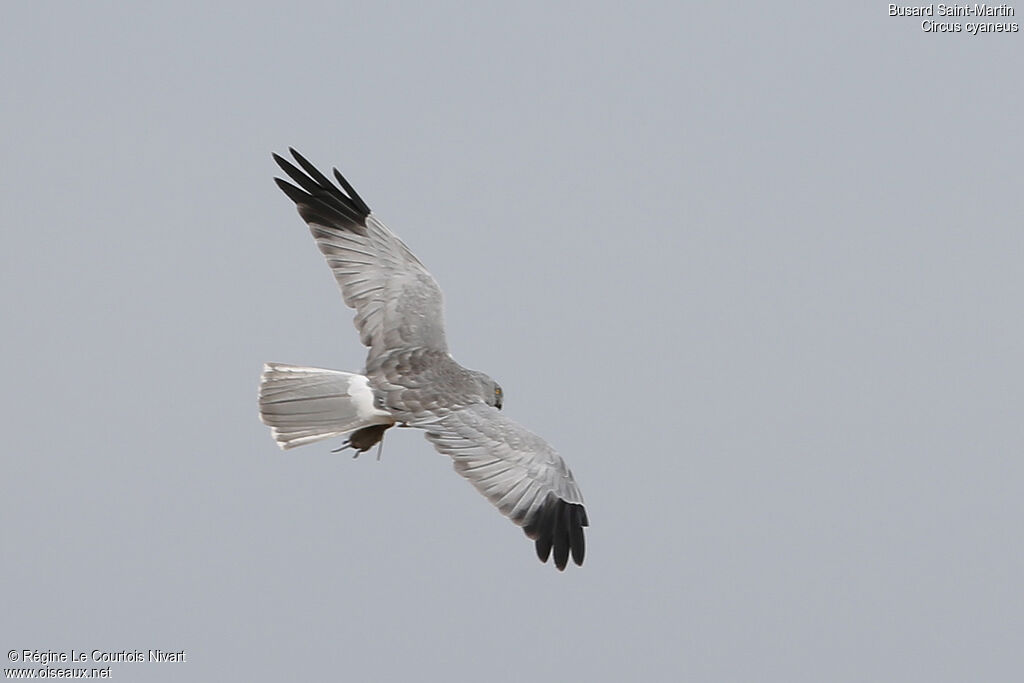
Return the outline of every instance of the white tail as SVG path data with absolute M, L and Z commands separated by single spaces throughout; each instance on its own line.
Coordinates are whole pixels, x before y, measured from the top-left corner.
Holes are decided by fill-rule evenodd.
M 260 416 L 263 423 L 271 427 L 273 436 L 283 450 L 347 433 L 370 425 L 395 423 L 389 413 L 376 408 L 367 377 L 357 374 L 325 369 L 270 363 L 264 365 L 259 391 Z

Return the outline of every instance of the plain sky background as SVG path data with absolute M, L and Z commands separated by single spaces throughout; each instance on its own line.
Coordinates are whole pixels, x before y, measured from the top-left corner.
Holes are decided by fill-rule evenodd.
M 188 664 L 114 664 L 114 680 L 369 680 L 1016 681 L 1024 667 L 1024 363 L 1022 359 L 1024 34 L 925 34 L 917 19 L 889 18 L 886 3 L 429 3 L 67 3 L 7 3 L 0 32 L 2 272 L 3 596 L 0 649 L 187 650 Z M 382 462 L 330 453 L 330 441 L 282 454 L 257 418 L 256 387 L 264 360 L 360 370 L 365 355 L 331 276 L 292 204 L 273 184 L 272 154 L 292 144 L 322 168 L 338 165 L 377 213 L 429 266 L 446 294 L 448 335 L 457 360 L 493 375 L 506 389 L 506 412 L 550 441 L 572 466 L 590 509 L 587 565 L 560 573 L 536 561 L 531 543 L 456 474 L 417 432 L 389 433 Z

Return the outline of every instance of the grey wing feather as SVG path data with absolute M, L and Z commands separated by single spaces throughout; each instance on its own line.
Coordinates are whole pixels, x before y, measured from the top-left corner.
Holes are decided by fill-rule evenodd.
M 588 523 L 582 496 L 570 470 L 560 456 L 544 440 L 503 415 L 495 408 L 480 403 L 442 414 L 433 420 L 411 421 L 408 425 L 426 430 L 426 436 L 440 452 L 453 458 L 455 470 L 467 479 L 505 515 L 518 525 L 535 541 L 538 555 L 545 562 L 553 548 L 556 567 L 564 569 L 570 553 L 577 565 L 582 565 L 585 549 L 583 529 Z
M 354 322 L 363 344 L 369 347 L 369 359 L 396 348 L 419 347 L 447 351 L 443 319 L 443 305 L 441 291 L 433 277 L 403 242 L 370 213 L 370 209 L 335 169 L 334 173 L 344 192 L 295 151 L 290 150 L 301 168 L 275 154 L 274 159 L 296 185 L 277 178 L 277 184 L 296 204 L 300 215 L 307 222 L 319 248 L 325 257 L 341 289 L 345 303 L 357 311 Z

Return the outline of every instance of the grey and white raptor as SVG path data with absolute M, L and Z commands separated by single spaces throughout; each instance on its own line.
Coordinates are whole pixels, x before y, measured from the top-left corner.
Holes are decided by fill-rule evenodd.
M 341 174 L 334 169 L 335 184 L 292 148 L 296 165 L 275 154 L 274 159 L 295 185 L 276 177 L 277 185 L 294 201 L 340 286 L 345 303 L 356 311 L 354 323 L 369 350 L 363 374 L 273 363 L 265 364 L 259 391 L 260 417 L 283 450 L 348 433 L 344 446 L 361 454 L 382 440 L 385 431 L 394 425 L 422 429 L 438 451 L 452 458 L 455 469 L 534 541 L 538 557 L 545 563 L 553 551 L 555 566 L 563 571 L 570 555 L 581 566 L 585 551 L 584 530 L 589 521 L 578 486 L 565 462 L 545 441 L 502 414 L 503 391 L 488 375 L 462 367 L 449 354 L 444 331 L 441 291 L 433 277 L 402 241 L 380 222 Z

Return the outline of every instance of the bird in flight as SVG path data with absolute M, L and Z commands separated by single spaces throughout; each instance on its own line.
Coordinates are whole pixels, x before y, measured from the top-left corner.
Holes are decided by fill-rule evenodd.
M 583 564 L 588 520 L 581 493 L 568 466 L 549 444 L 500 412 L 504 397 L 502 388 L 486 374 L 462 367 L 449 354 L 444 329 L 441 291 L 433 277 L 407 246 L 380 221 L 336 168 L 332 172 L 337 185 L 293 149 L 289 149 L 297 165 L 275 154 L 273 158 L 292 182 L 275 177 L 276 183 L 296 205 L 333 273 L 346 304 L 356 311 L 354 323 L 368 352 L 363 374 L 274 363 L 265 364 L 259 390 L 260 415 L 282 450 L 348 434 L 342 448 L 352 448 L 357 456 L 380 442 L 386 430 L 394 426 L 421 429 L 439 452 L 452 457 L 454 468 L 533 540 L 538 557 L 545 563 L 553 553 L 555 567 L 563 571 L 570 556 L 577 565 Z

